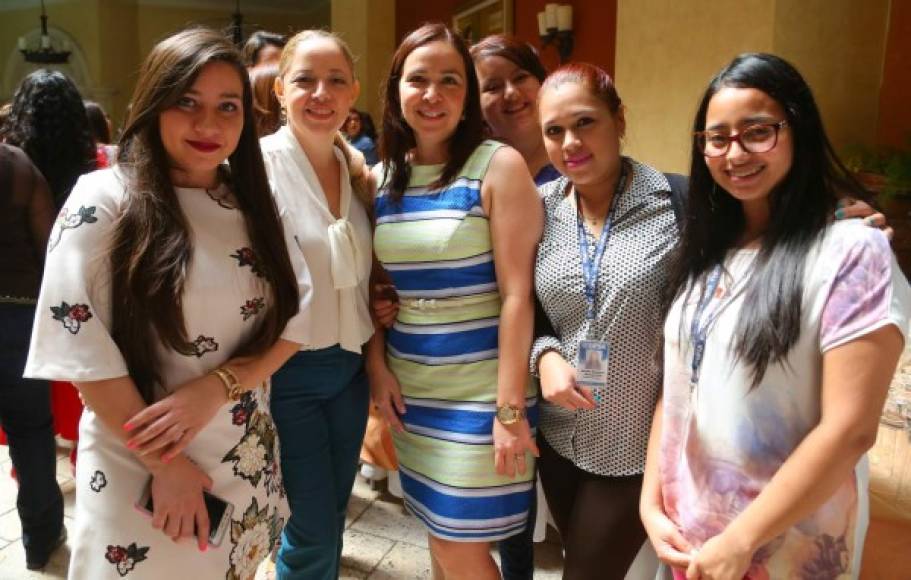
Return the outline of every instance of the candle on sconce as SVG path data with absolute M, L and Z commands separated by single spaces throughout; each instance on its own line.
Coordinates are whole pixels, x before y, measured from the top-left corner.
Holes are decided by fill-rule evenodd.
M 25 37 L 19 37 L 18 40 L 18 50 L 23 51 L 27 49 L 27 45 Z
M 568 31 L 572 30 L 572 19 L 573 7 L 570 5 L 559 5 L 557 13 L 557 28 L 561 31 Z
M 70 45 L 69 41 L 65 40 L 63 40 L 61 44 L 61 47 L 63 51 L 70 51 Z
M 49 49 L 51 46 L 51 41 L 48 35 L 42 35 L 41 38 L 41 48 L 44 49 Z
M 547 27 L 546 12 L 542 11 L 537 14 L 537 18 L 539 33 L 540 36 L 547 36 Z M 23 39 L 19 39 L 22 41 Z
M 549 3 L 545 5 L 546 23 L 548 29 L 557 29 L 557 24 L 558 4 L 554 3 Z

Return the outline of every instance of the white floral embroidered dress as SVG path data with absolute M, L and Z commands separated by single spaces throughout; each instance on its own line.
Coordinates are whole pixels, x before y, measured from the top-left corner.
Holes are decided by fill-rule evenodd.
M 214 480 L 213 493 L 234 505 L 231 525 L 220 546 L 200 554 L 193 539 L 174 543 L 134 508 L 149 478 L 147 471 L 87 407 L 80 424 L 75 529 L 70 529 L 71 558 L 69 578 L 97 580 L 126 577 L 131 579 L 224 578 L 231 580 L 252 578 L 259 563 L 267 556 L 281 530 L 287 512 L 278 465 L 278 445 L 265 388 L 247 393 L 239 403 L 226 403 L 185 452 Z M 124 360 L 109 334 L 111 316 L 109 248 L 116 218 L 120 215 L 125 193 L 117 170 L 102 170 L 82 177 L 71 194 L 51 237 L 56 242 L 49 251 L 26 373 L 28 377 L 89 382 L 128 375 Z M 187 333 L 196 351 L 183 355 L 159 346 L 163 384 L 155 399 L 227 361 L 256 325 L 270 298 L 247 235 L 241 213 L 230 204 L 226 190 L 175 189 L 191 230 L 193 250 L 182 300 Z M 306 326 L 305 313 L 290 321 L 284 337 L 306 343 L 306 337 L 294 333 Z M 90 216 L 76 225 L 71 216 Z

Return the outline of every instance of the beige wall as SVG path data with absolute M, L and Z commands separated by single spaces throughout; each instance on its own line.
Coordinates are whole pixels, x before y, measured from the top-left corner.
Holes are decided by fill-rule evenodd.
M 827 132 L 837 150 L 843 150 L 845 145 L 860 143 L 872 144 L 875 140 L 888 22 L 889 0 L 777 0 L 774 42 L 775 52 L 793 63 L 809 83 L 822 113 Z
M 331 0 L 331 16 L 332 30 L 341 36 L 348 44 L 356 58 L 356 73 L 361 85 L 361 93 L 355 107 L 370 113 L 378 129 L 381 125 L 382 103 L 382 91 L 392 55 L 396 47 L 395 30 L 395 3 L 390 1 L 362 0 Z
M 665 171 L 687 172 L 690 158 L 690 130 L 699 99 L 711 77 L 738 53 L 746 51 L 771 51 L 791 61 L 808 80 L 814 90 L 830 135 L 837 147 L 856 141 L 872 142 L 875 132 L 889 0 L 870 0 L 862 3 L 851 0 L 741 0 L 735 9 L 726 9 L 715 0 L 618 0 L 616 85 L 627 107 L 628 132 L 625 152 Z

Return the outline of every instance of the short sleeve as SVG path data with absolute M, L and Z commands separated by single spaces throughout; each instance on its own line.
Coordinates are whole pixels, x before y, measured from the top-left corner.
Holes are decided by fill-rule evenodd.
M 289 221 L 289 212 L 283 209 L 279 210 L 290 260 L 293 268 L 298 287 L 299 297 L 299 312 L 288 321 L 280 338 L 303 345 L 309 344 L 312 338 L 311 326 L 311 306 L 313 291 L 313 287 L 309 268 L 297 239 L 293 234 L 293 229 Z
M 885 236 L 877 230 L 865 227 L 859 227 L 846 232 L 848 238 L 841 246 L 841 255 L 832 259 L 839 260 L 839 266 L 831 284 L 821 315 L 820 338 L 821 352 L 837 347 L 890 324 L 896 325 L 904 337 L 907 338 L 909 313 L 911 306 L 911 291 L 905 278 L 895 260 Z
M 44 275 L 36 311 L 36 316 L 25 373 L 25 377 L 67 381 L 92 381 L 116 378 L 128 375 L 127 365 L 111 336 L 110 247 L 115 223 L 120 214 L 123 186 L 112 170 L 103 170 L 82 176 L 73 189 L 53 226 L 48 244 Z

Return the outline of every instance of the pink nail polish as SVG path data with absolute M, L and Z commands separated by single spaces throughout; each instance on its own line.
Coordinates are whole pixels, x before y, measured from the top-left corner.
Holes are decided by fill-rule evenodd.
M 134 426 L 130 423 L 128 422 L 123 425 L 123 429 L 127 431 L 131 431 L 132 430 Z
M 126 443 L 127 448 L 133 450 L 131 449 L 135 449 L 137 446 L 135 442 L 131 440 Z

